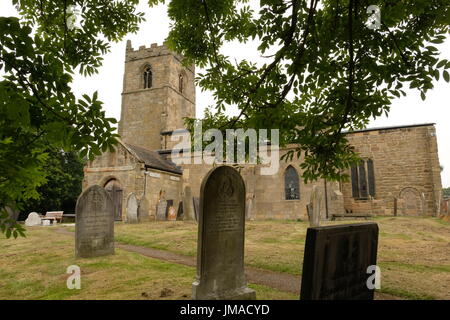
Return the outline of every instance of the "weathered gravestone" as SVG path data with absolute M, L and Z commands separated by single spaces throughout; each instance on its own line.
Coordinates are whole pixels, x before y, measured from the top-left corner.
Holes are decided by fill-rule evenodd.
M 108 255 L 114 253 L 114 208 L 113 201 L 104 188 L 96 185 L 90 187 L 83 192 L 77 200 L 76 209 L 76 226 L 75 231 L 76 257 L 80 257 L 84 258 Z
M 187 220 L 195 220 L 195 213 L 193 205 L 193 198 L 191 188 L 190 186 L 185 186 L 183 198 L 183 207 L 184 219 Z
M 255 292 L 247 287 L 244 271 L 244 241 L 245 219 L 245 185 L 241 176 L 233 167 L 222 166 L 211 170 L 204 179 L 201 186 L 197 260 L 197 277 L 193 285 L 193 299 L 205 300 L 210 299 L 256 299 Z
M 33 212 L 31 213 L 30 213 L 25 221 L 25 226 L 36 226 L 41 225 L 41 218 L 38 213 L 34 212 Z
M 353 224 L 308 228 L 305 246 L 301 287 L 301 300 L 374 300 L 374 290 L 367 285 L 369 277 L 373 275 L 373 271 L 368 273 L 368 266 L 376 266 L 378 238 L 378 225 L 374 223 Z
M 200 199 L 197 197 L 193 197 L 192 199 L 194 211 L 194 217 L 195 221 L 199 222 L 199 212 L 200 208 L 199 207 L 199 203 Z
M 176 221 L 177 220 L 183 220 L 184 216 L 184 214 L 183 201 L 180 201 L 178 206 L 177 215 Z
M 310 225 L 312 227 L 318 227 L 320 224 L 321 211 L 322 193 L 319 187 L 317 186 L 313 186 L 313 188 L 310 199 L 310 203 L 307 205 L 307 209 Z
M 148 199 L 145 197 L 144 197 L 139 201 L 138 212 L 138 216 L 140 221 L 146 221 L 150 220 L 149 211 L 150 206 L 149 203 Z
M 253 215 L 252 217 L 253 201 L 253 196 L 249 196 L 248 198 L 247 196 L 246 207 L 246 219 L 249 220 L 254 220 Z
M 138 201 L 135 194 L 131 193 L 128 197 L 126 211 L 127 223 L 137 223 L 139 222 L 138 211 L 138 205 L 139 207 Z
M 167 220 L 167 216 L 168 204 L 166 200 L 162 199 L 163 200 L 160 200 L 157 206 L 156 220 L 162 221 Z

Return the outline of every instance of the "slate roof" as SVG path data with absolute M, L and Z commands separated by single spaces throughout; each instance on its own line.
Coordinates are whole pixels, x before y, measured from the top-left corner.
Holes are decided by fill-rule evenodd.
M 182 174 L 182 170 L 178 167 L 171 161 L 162 157 L 159 153 L 140 147 L 126 143 L 122 144 L 131 151 L 139 160 L 143 162 L 147 167 L 155 169 L 169 172 L 178 174 Z

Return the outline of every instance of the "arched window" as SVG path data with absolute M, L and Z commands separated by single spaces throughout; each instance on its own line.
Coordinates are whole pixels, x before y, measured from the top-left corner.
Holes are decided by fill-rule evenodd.
M 297 172 L 294 167 L 290 166 L 288 166 L 285 172 L 284 178 L 285 180 L 285 199 L 288 200 L 296 200 L 300 199 L 300 195 L 299 190 L 300 192 L 299 183 L 299 177 Z
M 180 93 L 183 93 L 184 89 L 184 78 L 182 74 L 180 74 L 179 77 L 179 89 Z
M 147 89 L 152 87 L 152 75 L 151 66 L 150 68 L 149 66 L 145 68 L 143 76 L 144 78 L 144 89 Z
M 351 167 L 352 193 L 353 198 L 360 199 L 368 199 L 370 195 L 371 197 L 375 197 L 376 193 L 375 188 L 375 180 L 374 163 L 372 159 L 365 159 L 358 164 Z

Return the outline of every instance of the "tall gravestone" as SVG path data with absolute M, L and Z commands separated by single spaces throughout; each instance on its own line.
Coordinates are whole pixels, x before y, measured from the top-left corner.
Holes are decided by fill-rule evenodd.
M 149 211 L 150 207 L 148 199 L 145 196 L 141 198 L 140 202 L 139 200 L 138 212 L 138 216 L 140 221 L 146 221 L 150 220 Z
M 193 197 L 192 200 L 194 211 L 194 218 L 197 223 L 199 220 L 199 202 L 201 200 L 197 197 Z
M 193 285 L 193 299 L 205 300 L 214 299 L 238 299 L 243 300 L 256 298 L 255 292 L 246 286 L 246 279 L 244 271 L 244 241 L 245 219 L 245 185 L 241 176 L 234 168 L 227 166 L 220 166 L 210 171 L 202 182 L 200 197 L 197 262 L 197 277 Z
M 374 300 L 374 288 L 368 286 L 369 277 L 373 276 L 373 272 L 368 272 L 370 266 L 376 266 L 377 260 L 378 234 L 378 225 L 374 223 L 362 223 L 358 224 L 338 225 L 308 228 L 305 245 L 301 287 L 301 300 Z
M 162 199 L 161 199 L 158 204 L 157 206 L 156 219 L 156 220 L 161 221 L 167 220 L 167 216 L 168 204 L 166 200 Z
M 184 219 L 187 220 L 195 220 L 195 213 L 193 205 L 193 200 L 192 191 L 190 186 L 185 186 L 183 198 L 183 205 Z
M 76 257 L 84 258 L 108 255 L 114 253 L 114 207 L 112 199 L 102 187 L 95 185 L 85 190 L 80 196 L 77 201 L 76 208 L 76 227 L 75 229 Z
M 307 208 L 310 225 L 312 227 L 318 227 L 320 224 L 321 213 L 322 193 L 319 187 L 317 186 L 313 186 L 313 188 L 310 199 L 310 203 L 309 203 Z
M 138 211 L 139 204 L 136 195 L 132 192 L 128 197 L 126 211 L 127 223 L 137 223 L 139 222 Z

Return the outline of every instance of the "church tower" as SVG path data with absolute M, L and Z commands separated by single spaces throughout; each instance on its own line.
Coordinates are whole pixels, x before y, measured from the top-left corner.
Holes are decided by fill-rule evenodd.
M 169 50 L 165 45 L 152 44 L 150 48 L 142 46 L 137 50 L 132 49 L 131 41 L 128 40 L 126 50 L 125 69 L 123 85 L 121 116 L 119 124 L 119 133 L 123 142 L 150 150 L 164 150 L 171 149 L 176 142 L 171 142 L 170 137 L 173 131 L 184 128 L 184 117 L 195 117 L 195 87 L 194 83 L 195 71 L 194 66 L 186 67 L 182 65 L 183 56 Z

